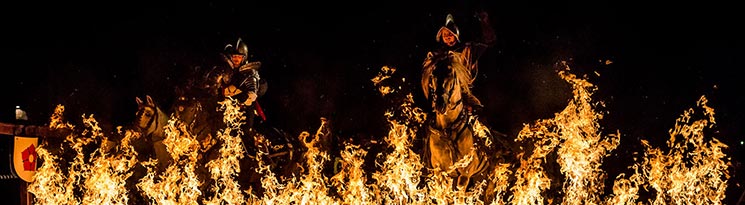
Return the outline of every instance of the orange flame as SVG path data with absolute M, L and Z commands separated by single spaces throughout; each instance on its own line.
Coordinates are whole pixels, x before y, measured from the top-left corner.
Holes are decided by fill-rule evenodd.
M 210 190 L 216 194 L 208 201 L 204 201 L 205 204 L 220 204 L 224 203 L 231 204 L 240 204 L 244 202 L 244 196 L 241 192 L 241 188 L 235 178 L 240 171 L 239 160 L 243 158 L 245 151 L 242 145 L 241 135 L 244 135 L 240 130 L 241 125 L 244 123 L 245 117 L 239 107 L 239 103 L 233 99 L 220 102 L 220 109 L 223 110 L 223 122 L 226 123 L 226 127 L 217 133 L 217 138 L 222 141 L 219 151 L 219 158 L 208 162 L 206 166 L 210 171 L 211 178 L 216 182 Z M 237 129 L 236 136 L 230 136 Z
M 395 89 L 390 87 L 391 86 L 387 86 L 380 84 L 385 80 L 391 78 L 391 75 L 396 72 L 396 68 L 394 67 L 383 66 L 377 76 L 372 79 L 371 80 L 375 86 L 378 86 L 379 92 L 384 96 L 391 93 L 395 92 Z
M 163 173 L 157 173 L 153 167 L 160 163 L 167 163 L 154 160 L 142 163 L 148 168 L 148 173 L 140 181 L 137 186 L 152 202 L 160 204 L 198 204 L 198 199 L 202 194 L 199 188 L 201 184 L 196 175 L 196 165 L 197 157 L 200 146 L 198 141 L 187 130 L 184 124 L 178 123 L 178 119 L 173 116 L 165 127 L 165 133 L 166 137 L 163 141 L 173 160 Z M 156 182 L 156 174 L 158 174 L 159 181 Z
M 341 171 L 331 178 L 333 184 L 337 189 L 342 199 L 342 204 L 354 204 L 358 203 L 369 204 L 380 204 L 381 202 L 375 197 L 374 193 L 376 192 L 375 187 L 370 184 L 367 184 L 366 175 L 362 167 L 364 163 L 364 156 L 367 155 L 367 151 L 361 149 L 359 145 L 347 144 L 341 154 L 342 159 L 343 159 Z
M 314 136 L 307 131 L 300 133 L 299 138 L 307 149 L 304 170 L 300 176 L 278 179 L 269 165 L 264 162 L 270 154 L 260 149 L 255 153 L 247 153 L 241 145 L 243 132 L 240 128 L 246 118 L 233 99 L 220 102 L 226 126 L 214 135 L 222 142 L 217 159 L 207 162 L 210 178 L 216 183 L 210 185 L 211 197 L 202 199 L 203 194 L 198 187 L 203 183 L 196 173 L 197 161 L 204 150 L 183 124 L 173 117 L 166 126 L 166 137 L 163 141 L 173 161 L 161 174 L 154 168 L 159 161 L 136 162 L 137 154 L 129 144 L 132 139 L 139 137 L 138 133 L 125 132 L 123 141 L 116 148 L 116 155 L 107 151 L 106 139 L 92 115 L 83 119 L 85 126 L 82 135 L 70 134 L 64 142 L 76 153 L 69 164 L 49 149 L 50 145 L 45 143 L 36 149 L 42 164 L 28 190 L 36 197 L 35 204 L 125 204 L 129 203 L 125 180 L 132 175 L 130 168 L 139 163 L 147 167 L 148 173 L 136 184 L 143 197 L 153 204 L 435 204 L 484 204 L 483 195 L 493 204 L 601 204 L 637 204 L 642 191 L 651 192 L 650 204 L 721 204 L 729 177 L 727 170 L 729 164 L 727 156 L 721 150 L 728 147 L 716 139 L 704 137 L 705 130 L 715 125 L 714 110 L 706 105 L 706 97 L 701 97 L 698 103 L 702 113 L 689 109 L 678 119 L 670 132 L 667 151 L 653 147 L 645 140 L 641 140 L 645 150 L 642 159 L 632 166 L 634 173 L 627 178 L 622 174 L 616 177 L 612 193 L 602 202 L 605 173 L 600 167 L 604 158 L 620 144 L 620 133 L 602 136 L 599 121 L 603 116 L 595 110 L 603 102 L 592 102 L 594 85 L 569 73 L 569 67 L 558 75 L 572 86 L 573 96 L 564 110 L 549 119 L 541 119 L 524 126 L 514 140 L 523 144 L 517 156 L 519 163 L 504 162 L 494 165 L 486 181 L 478 182 L 469 190 L 456 189 L 448 172 L 467 164 L 477 155 L 471 154 L 455 163 L 449 170 L 426 170 L 429 174 L 423 176 L 424 166 L 418 153 L 411 148 L 419 127 L 425 123 L 426 113 L 414 106 L 413 95 L 400 92 L 385 83 L 395 80 L 391 76 L 397 69 L 385 66 L 379 75 L 372 80 L 383 96 L 402 95 L 402 103 L 384 114 L 390 126 L 384 141 L 387 149 L 377 155 L 376 170 L 362 170 L 368 151 L 349 143 L 340 154 L 343 161 L 341 171 L 329 179 L 323 175 L 324 164 L 331 158 L 318 147 L 322 132 L 327 126 L 324 121 Z M 264 191 L 262 196 L 255 196 L 249 187 L 240 187 L 236 179 L 241 170 L 238 162 L 247 155 L 258 162 L 257 172 L 263 175 L 261 181 Z M 50 128 L 74 128 L 72 124 L 63 121 L 64 106 L 59 105 L 50 119 Z M 491 130 L 474 118 L 474 132 L 488 146 L 492 146 Z M 101 143 L 92 154 L 85 153 L 83 148 L 92 143 Z
M 82 199 L 83 204 L 128 204 L 127 189 L 122 185 L 126 183 L 126 179 L 133 174 L 129 171 L 137 162 L 137 155 L 134 150 L 129 144 L 129 140 L 132 135 L 128 134 L 124 138 L 120 148 L 124 153 L 118 156 L 110 156 L 103 150 L 108 150 L 106 143 L 101 143 L 99 148 L 94 152 L 94 156 L 90 163 L 89 174 L 84 182 L 85 191 Z M 106 139 L 96 121 L 91 117 L 83 120 L 88 127 L 91 127 L 92 136 L 101 136 L 106 142 Z
M 715 125 L 714 110 L 706 105 L 708 101 L 703 95 L 696 104 L 704 111 L 699 114 L 692 108 L 688 109 L 676 120 L 674 128 L 670 129 L 670 137 L 667 144 L 669 150 L 666 152 L 659 148 L 653 148 L 646 139 L 641 141 L 646 149 L 642 161 L 634 165 L 636 173 L 629 179 L 617 179 L 617 184 L 626 185 L 614 190 L 614 196 L 611 200 L 623 201 L 624 198 L 637 198 L 636 193 L 640 184 L 651 191 L 655 196 L 649 200 L 651 204 L 720 204 L 725 197 L 725 193 L 729 176 L 727 169 L 731 164 L 722 150 L 728 146 L 714 138 L 704 139 L 705 130 Z M 703 119 L 694 120 L 696 115 Z
M 565 195 L 562 204 L 597 204 L 601 202 L 599 196 L 603 194 L 605 173 L 600 167 L 602 163 L 602 159 L 618 146 L 620 142 L 620 134 L 612 134 L 607 138 L 603 139 L 600 133 L 598 120 L 602 119 L 602 115 L 595 111 L 595 107 L 603 103 L 593 104 L 591 97 L 596 88 L 590 83 L 585 80 L 579 79 L 575 75 L 567 73 L 568 67 L 566 71 L 562 71 L 558 74 L 573 86 L 574 97 L 563 111 L 554 118 L 559 136 L 562 141 L 556 153 L 560 156 L 557 160 L 561 167 L 561 172 L 565 174 L 564 191 Z

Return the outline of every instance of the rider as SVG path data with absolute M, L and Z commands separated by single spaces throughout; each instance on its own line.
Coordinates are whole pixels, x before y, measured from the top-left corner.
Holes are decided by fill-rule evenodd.
M 240 104 L 242 110 L 246 111 L 247 116 L 245 123 L 240 127 L 243 131 L 242 140 L 247 155 L 258 157 L 259 152 L 268 155 L 271 150 L 269 146 L 270 136 L 265 136 L 266 132 L 266 126 L 255 127 L 255 121 L 258 116 L 261 123 L 267 121 L 257 99 L 264 95 L 267 89 L 267 84 L 265 80 L 261 78 L 258 71 L 262 64 L 258 61 L 250 61 L 248 51 L 248 46 L 239 37 L 235 44 L 227 44 L 224 49 L 221 56 L 227 68 L 222 68 L 225 70 L 218 70 L 217 80 L 219 85 L 217 91 L 222 97 L 236 99 Z M 257 160 L 251 157 L 246 157 L 240 161 L 240 165 L 242 172 L 238 174 L 237 178 L 242 187 L 252 187 L 259 195 L 262 191 L 261 188 L 261 182 L 256 167 Z M 277 166 L 275 161 L 269 157 L 265 156 L 259 159 L 273 166 Z
M 241 103 L 241 107 L 245 108 L 249 115 L 245 124 L 250 130 L 253 126 L 254 122 L 254 118 L 258 116 L 265 120 L 263 113 L 256 99 L 262 96 L 266 91 L 267 84 L 265 80 L 261 79 L 258 70 L 261 66 L 261 62 L 257 61 L 250 62 L 248 58 L 248 47 L 240 37 L 235 44 L 227 44 L 222 55 L 223 59 L 229 68 L 223 69 L 220 73 L 217 80 L 219 84 L 218 93 L 225 98 L 229 97 L 236 99 Z
M 488 20 L 488 13 L 484 12 L 480 12 L 476 15 L 481 25 L 482 38 L 475 41 L 466 42 L 462 42 L 460 38 L 460 33 L 452 15 L 448 13 L 445 23 L 438 31 L 436 37 L 436 41 L 440 43 L 440 47 L 433 51 L 428 52 L 427 56 L 427 60 L 441 58 L 444 56 L 453 55 L 462 59 L 469 74 L 468 79 L 467 87 L 462 90 L 465 97 L 465 102 L 468 106 L 469 110 L 474 109 L 478 110 L 484 108 L 479 99 L 474 96 L 470 91 L 478 71 L 478 60 L 488 47 L 495 44 L 496 36 Z

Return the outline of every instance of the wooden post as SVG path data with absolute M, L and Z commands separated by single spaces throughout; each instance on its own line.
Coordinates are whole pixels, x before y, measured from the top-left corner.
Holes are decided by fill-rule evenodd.
M 28 192 L 28 187 L 29 183 L 22 180 L 19 181 L 21 181 L 19 189 L 20 197 L 20 204 L 23 205 L 29 205 L 33 204 L 32 196 L 33 195 Z

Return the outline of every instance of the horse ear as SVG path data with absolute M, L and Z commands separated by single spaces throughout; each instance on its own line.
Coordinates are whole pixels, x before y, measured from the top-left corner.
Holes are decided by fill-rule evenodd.
M 143 103 L 143 101 L 138 97 L 136 97 L 136 101 L 138 105 L 142 105 Z
M 155 105 L 154 101 L 152 99 L 149 95 L 146 95 L 147 104 L 153 106 Z

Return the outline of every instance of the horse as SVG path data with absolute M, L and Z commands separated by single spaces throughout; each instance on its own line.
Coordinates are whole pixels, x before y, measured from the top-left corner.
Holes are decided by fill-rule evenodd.
M 163 170 L 169 166 L 171 160 L 162 142 L 165 136 L 164 128 L 171 116 L 184 125 L 187 131 L 199 141 L 200 147 L 197 164 L 199 168 L 197 174 L 204 178 L 205 182 L 209 181 L 209 170 L 204 167 L 209 161 L 219 158 L 220 140 L 216 137 L 218 132 L 227 127 L 223 120 L 223 114 L 217 109 L 219 97 L 208 93 L 210 86 L 200 87 L 184 87 L 176 88 L 176 98 L 169 110 L 171 115 L 157 106 L 149 95 L 144 101 L 137 97 L 138 108 L 135 124 L 142 136 L 152 137 L 153 147 L 159 162 L 159 169 Z M 261 174 L 256 171 L 257 165 L 256 160 L 261 160 L 271 165 L 271 169 L 279 176 L 289 177 L 298 174 L 298 161 L 302 159 L 302 143 L 297 139 L 281 129 L 256 123 L 253 128 L 240 127 L 244 134 L 241 136 L 243 143 L 243 148 L 246 152 L 240 162 L 241 172 L 238 176 L 238 180 L 242 187 L 250 186 L 257 192 L 261 193 Z M 260 159 L 252 158 L 259 149 L 267 155 Z M 205 192 L 210 183 L 202 183 Z M 250 116 L 253 112 L 245 112 Z
M 139 132 L 144 139 L 152 143 L 152 149 L 158 162 L 158 171 L 164 171 L 171 161 L 170 157 L 163 142 L 165 138 L 165 131 L 164 127 L 168 124 L 169 116 L 155 104 L 152 98 L 148 94 L 145 101 L 138 97 L 135 98 L 138 106 L 135 116 L 134 127 L 134 131 Z
M 470 92 L 467 83 L 471 78 L 468 69 L 456 53 L 452 52 L 428 57 L 423 64 L 422 81 L 422 88 L 426 98 L 431 102 L 432 114 L 428 115 L 426 123 L 424 153 L 424 160 L 428 167 L 434 170 L 445 171 L 456 180 L 455 187 L 463 190 L 469 187 L 470 182 L 487 177 L 491 167 L 495 164 L 487 154 L 489 150 L 475 133 L 473 125 L 475 117 L 469 112 L 464 101 L 464 92 Z M 463 164 L 458 161 L 470 156 L 470 162 Z

